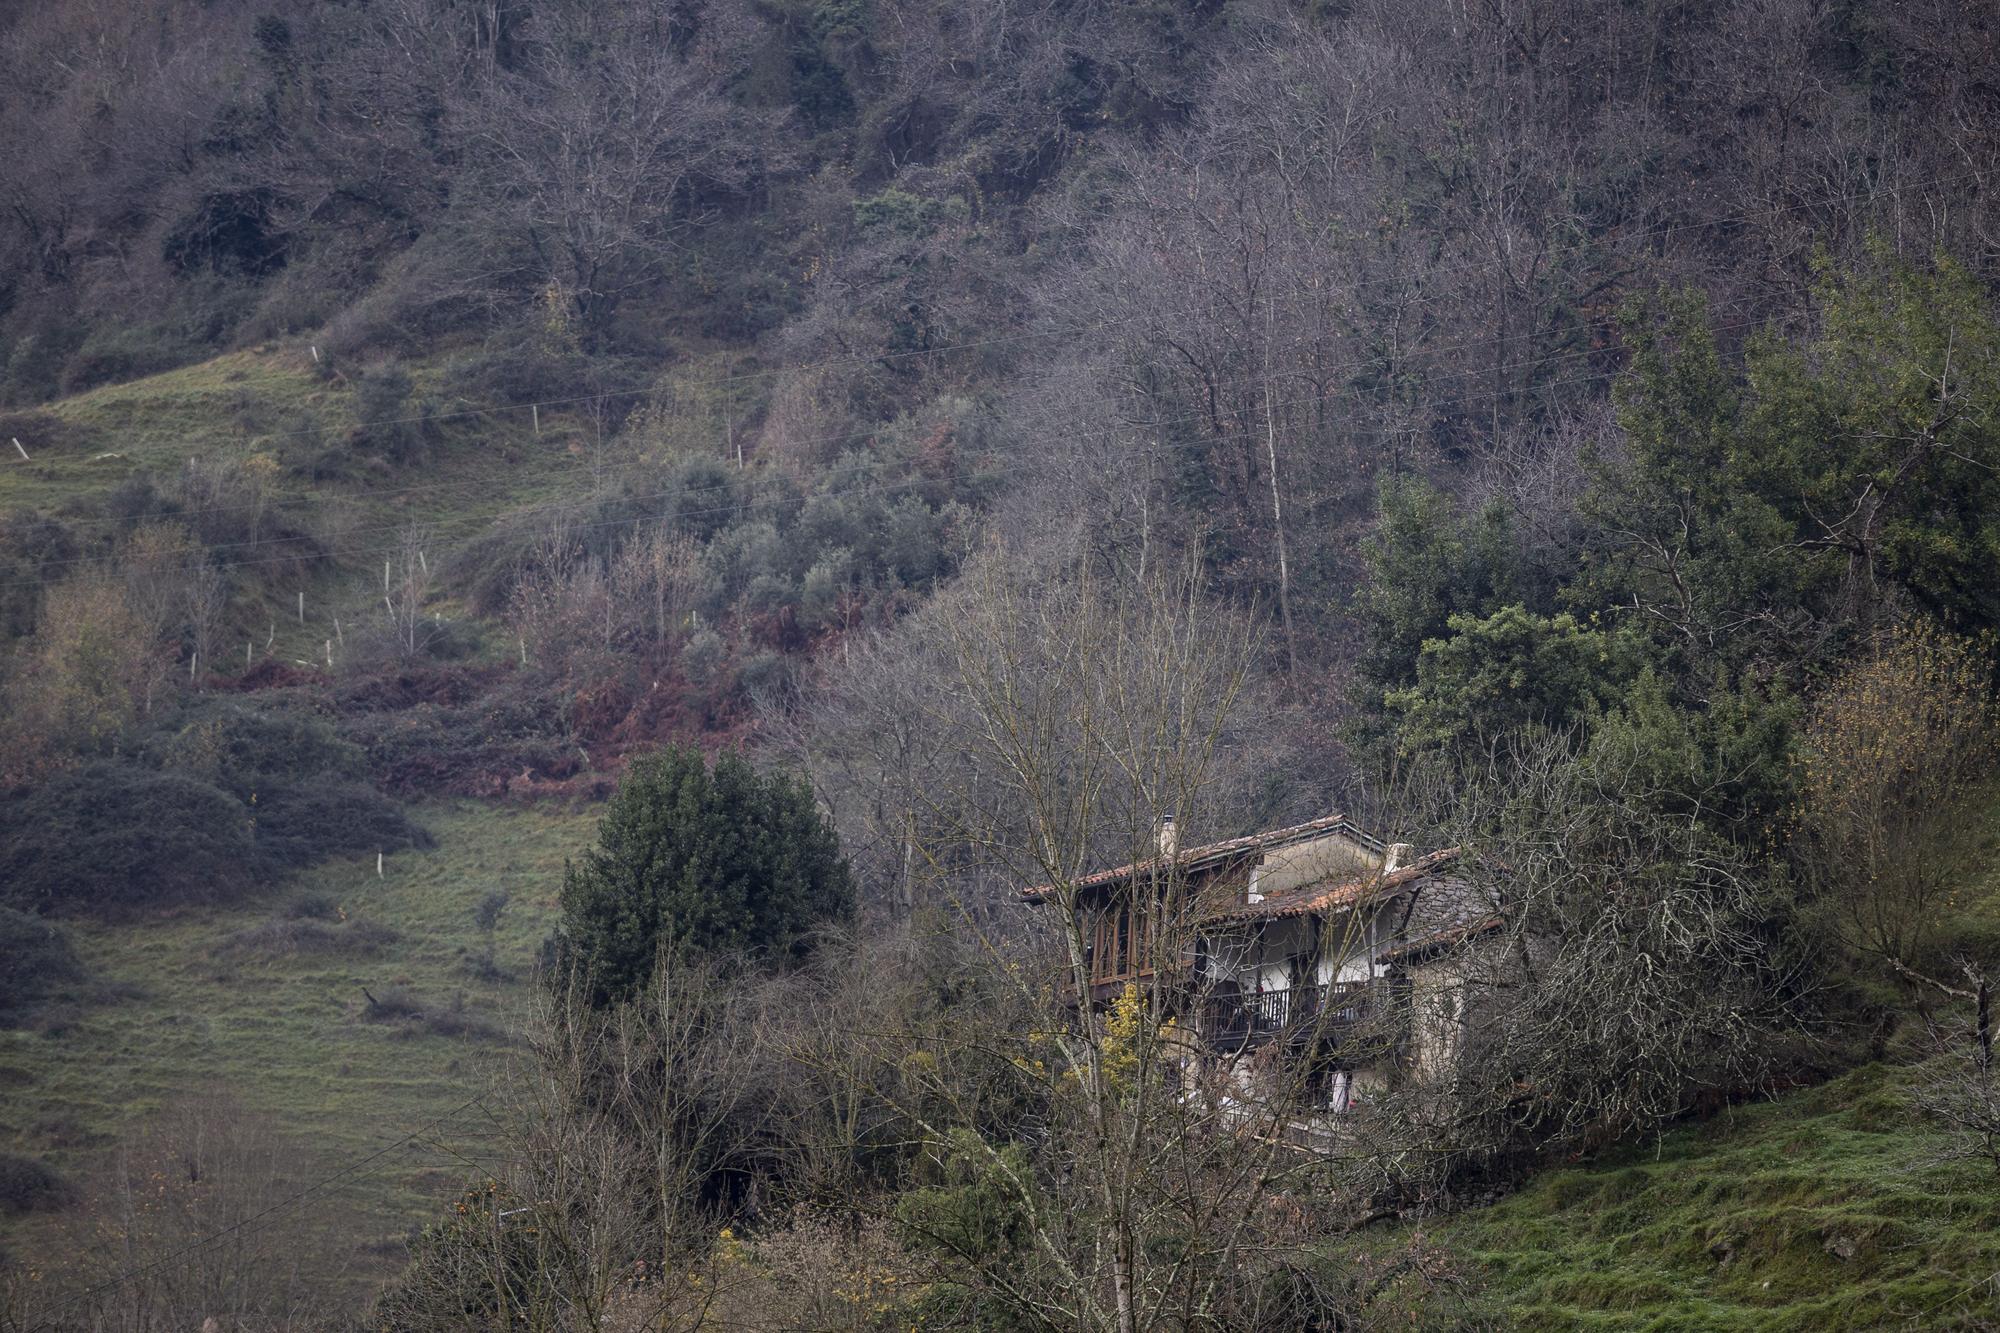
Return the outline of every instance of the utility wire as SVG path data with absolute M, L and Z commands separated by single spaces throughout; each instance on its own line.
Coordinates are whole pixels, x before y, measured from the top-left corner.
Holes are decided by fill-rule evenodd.
M 192 572 L 201 568 L 225 569 L 320 558 L 334 561 L 343 556 L 393 554 L 395 547 L 350 547 L 315 551 L 310 549 L 263 559 L 203 561 L 162 572 Z M 1504 363 L 1469 368 L 1436 376 L 1430 382 L 1475 378 L 1509 370 L 1532 368 L 1605 354 L 1603 348 L 1589 347 Z M 1208 412 L 1191 412 L 1174 416 L 1120 424 L 1116 426 L 1076 432 L 1066 438 L 1088 438 L 1121 432 L 1147 432 L 1206 420 Z M 1432 399 L 1424 405 L 1429 408 L 1490 400 L 1607 377 L 1615 372 L 1451 399 Z M 100 563 L 103 556 L 77 556 L 42 562 L 30 578 L 0 583 L 0 590 L 40 585 L 48 571 Z M 729 492 L 735 483 L 727 481 L 707 486 L 671 489 L 619 497 L 629 503 Z M 289 534 L 220 544 L 204 548 L 210 552 L 315 542 L 312 534 Z M 769 497 L 716 507 L 680 510 L 678 517 L 700 517 L 741 510 L 758 503 L 783 504 L 788 497 Z M 568 498 L 513 509 L 505 517 L 516 519 L 573 508 L 578 499 Z M 1254 387 L 1302 377 L 1296 370 L 1218 382 L 1217 387 Z M 412 526 L 408 519 L 351 528 L 346 535 L 399 532 Z M 965 481 L 984 475 L 1003 475 L 1020 469 L 1004 465 L 952 474 L 950 480 Z M 1510 340 L 1497 337 L 1469 341 L 1438 350 L 1467 350 Z M 1316 394 L 1274 402 L 1275 408 L 1322 402 L 1327 395 Z M 1408 432 L 1349 427 L 1345 434 L 1390 437 Z M 1370 358 L 1318 367 L 1321 373 L 1369 365 Z M 1732 332 L 1758 323 L 1752 318 L 1714 326 L 1716 332 Z M 825 438 L 834 442 L 877 434 L 872 430 Z M 1096 404 L 1118 401 L 1130 395 L 1118 394 L 1084 400 Z M 1055 437 L 1045 434 L 1022 437 L 1026 443 L 1050 443 Z M 1207 437 L 1208 442 L 1236 437 L 1236 431 Z M 933 478 L 913 478 L 908 484 L 921 486 Z M 859 492 L 823 491 L 813 495 L 839 495 Z M 663 516 L 654 515 L 620 522 L 642 522 Z
M 33 1329 L 54 1328 L 54 1317 L 105 1292 L 154 1272 L 306 1200 L 400 1149 L 453 1118 L 486 1100 L 480 1093 L 412 1131 L 244 1219 L 155 1260 L 90 1287 L 63 1302 Z M 879 364 L 922 356 L 937 356 L 952 352 L 983 349 L 1046 338 L 1070 336 L 1124 326 L 1146 319 L 1157 318 L 1157 311 L 1142 315 L 1084 325 L 1058 325 L 1050 328 L 902 352 L 866 354 L 725 376 L 678 386 L 691 390 L 722 387 L 789 373 L 799 373 L 845 365 Z M 544 407 L 564 407 L 650 395 L 651 388 L 608 391 L 603 393 L 537 400 L 531 403 L 467 409 L 366 423 L 371 426 L 417 424 L 539 410 Z M 1852 198 L 1850 192 L 1835 192 L 1817 200 L 1756 210 L 1693 222 L 1675 224 L 1611 239 L 1630 242 L 1654 239 L 1680 232 L 1745 221 L 1761 216 L 1786 213 Z M 1451 268 L 1431 269 L 1419 274 L 1396 274 L 1355 284 L 1350 290 L 1392 281 L 1427 281 L 1459 271 L 1490 267 L 1500 261 L 1486 259 Z M 1879 193 L 1897 196 L 1907 191 L 1976 178 L 1979 173 L 1970 172 L 1887 188 Z M 338 428 L 329 426 L 268 434 L 257 438 L 267 440 L 327 434 Z M 462 478 L 450 482 L 405 488 L 377 494 L 412 494 L 431 489 L 479 484 Z M 1482 375 L 1529 365 L 1541 365 L 1564 358 L 1560 355 L 1507 366 L 1483 367 L 1461 374 Z M 733 505 L 684 512 L 690 516 L 750 510 L 758 501 L 752 499 Z M 1131 423 L 1119 429 L 1143 430 L 1199 418 L 1206 414 L 1192 414 L 1188 417 L 1145 423 Z M 1542 389 L 1609 378 L 1618 372 L 1603 372 L 1538 386 Z M 983 470 L 988 474 L 1022 471 L 1053 470 L 1040 463 Z M 610 520 L 584 527 L 612 526 L 653 520 L 653 515 L 635 519 Z M 1453 347 L 1424 349 L 1429 352 L 1458 350 L 1503 340 L 1489 339 Z M 1503 397 L 1508 391 L 1461 397 L 1459 403 Z M 212 567 L 229 568 L 266 562 L 260 560 L 214 562 Z M 1143 454 L 1181 447 L 1177 444 L 1160 444 L 1135 452 Z M 1348 430 L 1348 434 L 1394 435 L 1401 432 Z M 80 560 L 47 562 L 37 569 L 84 562 Z M 1353 368 L 1367 361 L 1333 365 L 1322 369 Z M 821 494 L 862 494 L 870 491 L 865 487 L 846 492 L 825 492 Z M 382 553 L 353 551 L 323 553 L 330 559 L 342 554 Z M 1262 383 L 1281 378 L 1296 378 L 1296 372 L 1267 377 Z M 894 482 L 873 492 L 880 495 L 898 487 Z M 923 485 L 931 479 L 917 478 L 901 484 Z M 220 511 L 230 506 L 217 506 L 207 510 L 183 511 L 195 513 Z M 234 442 L 235 437 L 211 436 L 210 440 Z M 662 498 L 673 491 L 650 497 L 628 497 L 633 499 Z M 1210 438 L 1210 442 L 1231 437 L 1230 433 Z M 1319 395 L 1293 402 L 1315 402 Z M 0 587 L 26 586 L 18 581 Z M 241 546 L 264 544 L 252 542 L 231 544 Z M 1594 349 L 1568 355 L 1590 354 Z M 866 435 L 879 433 L 873 430 L 857 434 Z M 298 540 L 294 538 L 279 538 L 272 541 Z
M 687 382 L 675 388 L 689 392 L 841 366 L 876 364 L 1101 331 L 1162 318 L 1158 310 L 1089 324 L 1056 324 L 1045 329 L 905 351 L 859 354 Z M 369 427 L 421 424 L 527 412 L 650 396 L 655 390 L 645 387 L 537 400 L 525 403 L 469 408 L 368 422 Z M 1831 192 L 1819 198 L 1681 223 L 1675 223 L 1611 238 L 1629 243 L 1658 239 L 1680 232 L 1730 225 L 1761 217 L 1799 211 L 1853 198 L 1852 192 Z M 1416 274 L 1396 273 L 1361 279 L 1343 291 L 1357 291 L 1394 282 L 1426 283 L 1442 277 L 1496 267 L 1505 261 L 1485 258 L 1427 270 Z M 1899 197 L 1906 192 L 1978 179 L 1982 173 L 1971 171 L 1884 187 L 1876 194 Z M 335 433 L 347 427 L 319 426 L 253 436 L 258 443 Z M 379 491 L 378 495 L 410 494 L 474 484 L 464 479 Z M 212 435 L 179 441 L 181 446 L 244 442 L 240 436 Z M 1213 310 L 1225 303 L 1220 297 L 1209 303 L 1189 308 L 1196 313 Z M 1448 347 L 1421 349 L 1428 354 L 1456 349 Z M 218 512 L 231 506 L 216 506 L 202 512 Z M 85 522 L 116 522 L 109 519 L 90 519 Z M 856 432 L 863 437 L 876 431 Z
M 101 1294 L 159 1270 L 299 1203 L 400 1149 L 485 1100 L 487 1094 L 477 1094 L 401 1137 L 257 1212 L 149 1263 L 128 1270 L 62 1301 L 52 1312 L 30 1328 L 29 1333 L 55 1327 L 55 1317 Z
M 936 476 L 914 476 L 897 481 L 816 492 L 810 497 L 775 496 L 753 497 L 732 503 L 678 511 L 675 517 L 688 518 L 750 513 L 760 508 L 781 508 L 797 499 L 891 494 L 936 483 Z M 962 482 L 989 476 L 1055 474 L 1059 466 L 1039 461 L 1024 461 L 951 473 L 947 479 Z M 571 532 L 597 531 L 660 522 L 666 515 L 645 514 L 576 524 Z M 343 558 L 394 556 L 401 546 L 335 547 L 315 554 L 333 562 Z M 290 553 L 211 563 L 208 568 L 227 569 L 296 562 L 316 553 Z M 1610 379 L 1623 372 L 1613 369 L 1549 382 L 1537 387 L 1546 390 Z M 1183 441 L 1166 441 L 1128 451 L 1131 458 L 1159 455 L 1186 447 Z M 1507 392 L 1489 392 L 1433 401 L 1431 406 L 1448 406 L 1487 401 L 1505 396 Z M 1264 428 L 1260 425 L 1204 437 L 1199 444 L 1213 444 L 1260 434 Z M 1193 415 L 1119 427 L 1118 431 L 1135 431 L 1199 419 L 1206 414 Z M 1349 428 L 1344 434 L 1377 438 L 1395 438 L 1409 431 Z M 689 493 L 674 490 L 619 497 L 627 502 L 638 503 Z M 575 507 L 575 501 L 555 502 L 517 513 L 556 512 Z M 37 579 L 0 583 L 0 589 L 38 586 Z M 1112 429 L 1077 433 L 1063 438 L 1091 437 L 1112 434 Z M 1277 402 L 1276 407 L 1319 401 L 1315 396 Z M 204 566 L 193 564 L 161 571 L 191 573 Z M 361 531 L 401 530 L 408 525 L 378 525 Z M 1464 374 L 1490 374 L 1495 367 L 1484 367 Z M 470 534 L 461 540 L 461 548 L 475 538 Z M 1029 437 L 1044 443 L 1055 437 Z

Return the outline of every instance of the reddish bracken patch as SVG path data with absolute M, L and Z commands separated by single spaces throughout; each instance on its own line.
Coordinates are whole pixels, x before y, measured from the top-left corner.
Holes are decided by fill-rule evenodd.
M 497 682 L 511 674 L 513 668 L 502 666 L 439 666 L 425 664 L 399 668 L 344 684 L 335 692 L 335 703 L 343 711 L 395 711 L 425 704 L 446 707 L 463 707 L 491 690 Z
M 649 682 L 615 723 L 594 735 L 593 754 L 603 762 L 620 764 L 626 755 L 670 744 L 694 745 L 710 752 L 742 745 L 754 726 L 748 710 L 733 694 L 719 704 L 678 676 L 669 674 Z
M 318 669 L 304 667 L 272 657 L 264 657 L 242 673 L 232 676 L 210 676 L 204 683 L 208 688 L 240 693 L 248 693 L 268 690 L 323 685 L 329 681 L 327 675 Z
M 669 744 L 689 744 L 710 753 L 748 743 L 756 716 L 731 679 L 697 687 L 667 663 L 625 661 L 596 680 L 552 681 L 508 664 L 412 664 L 336 681 L 316 671 L 268 659 L 240 676 L 212 683 L 235 693 L 264 692 L 270 702 L 336 716 L 341 735 L 364 749 L 375 785 L 402 798 L 447 795 L 514 801 L 598 799 L 612 792 L 630 757 Z
M 753 642 L 781 653 L 794 654 L 804 649 L 807 642 L 807 636 L 799 624 L 796 608 L 788 604 L 747 616 L 743 625 Z

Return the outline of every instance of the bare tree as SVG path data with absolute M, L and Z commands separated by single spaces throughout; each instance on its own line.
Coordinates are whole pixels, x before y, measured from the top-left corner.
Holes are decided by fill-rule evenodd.
M 729 1188 L 771 1113 L 762 1020 L 754 990 L 727 982 L 715 964 L 666 954 L 650 987 L 637 1001 L 604 1011 L 590 1005 L 584 985 L 560 981 L 542 996 L 529 1025 L 529 1047 L 510 1070 L 496 1099 L 505 1105 L 508 1139 L 500 1168 L 471 1183 L 445 1222 L 418 1245 L 410 1269 L 379 1301 L 374 1315 L 387 1328 L 411 1331 L 461 1329 L 467 1320 L 535 1330 L 700 1329 L 730 1280 L 714 1245 L 730 1211 Z
M 594 345 L 625 295 L 658 280 L 677 250 L 679 236 L 708 218 L 714 196 L 750 185 L 760 169 L 756 131 L 773 119 L 732 104 L 718 89 L 742 64 L 735 25 L 710 23 L 690 42 L 647 31 L 661 20 L 641 6 L 549 6 L 521 36 L 520 70 L 502 72 L 461 114 L 479 165 L 482 197 L 490 203 L 485 221 L 527 256 L 554 329 Z
M 425 528 L 415 525 L 404 528 L 398 535 L 396 550 L 384 559 L 382 575 L 382 599 L 392 641 L 397 655 L 413 657 L 421 653 L 442 629 L 442 620 L 425 615 L 434 581 L 429 554 L 433 539 Z
M 1937 988 L 1972 1005 L 1969 1023 L 1930 1020 L 1927 1024 L 1935 1051 L 1931 1060 L 1917 1075 L 1913 1098 L 1918 1107 L 1946 1128 L 1950 1140 L 1945 1156 L 1981 1158 L 2000 1173 L 2000 1070 L 1996 1070 L 1994 1056 L 1994 982 L 1988 965 L 1961 958 L 1958 969 L 1963 984 L 1932 982 Z
M 228 577 L 212 563 L 204 559 L 197 563 L 188 571 L 182 594 L 183 603 L 182 612 L 188 631 L 192 665 L 214 671 L 220 665 L 216 659 L 222 645 L 222 635 L 225 629 L 229 602 Z
M 1192 950 L 1200 910 L 1171 857 L 1153 861 L 1163 815 L 1197 828 L 1216 818 L 1218 762 L 1250 676 L 1251 640 L 1204 604 L 1195 576 L 1159 576 L 1140 589 L 1107 587 L 1089 579 L 1019 588 L 992 574 L 947 626 L 954 706 L 935 721 L 978 758 L 977 781 L 929 797 L 948 839 L 924 849 L 930 865 L 946 868 L 956 843 L 985 871 L 1018 888 L 1039 883 L 1054 966 L 1009 970 L 1033 1027 L 977 1037 L 1017 1052 L 1007 1065 L 1037 1107 L 1037 1134 L 1023 1142 L 994 1141 L 953 1110 L 951 1086 L 939 1079 L 913 1112 L 939 1171 L 1003 1202 L 1018 1239 L 996 1246 L 943 1211 L 905 1212 L 906 1223 L 989 1298 L 1040 1324 L 1120 1330 L 1197 1326 L 1208 1320 L 1250 1328 L 1271 1313 L 1261 1305 L 1311 1232 L 1315 1203 L 1299 1195 L 1278 1203 L 1276 1182 L 1295 1164 L 1288 1126 L 1305 1103 L 1303 1082 L 1274 1078 L 1259 1097 L 1192 1095 L 1200 1059 L 1177 1031 L 1187 1003 L 1178 961 Z M 1160 867 L 1139 925 L 1158 968 L 1105 1009 L 1093 1001 L 1092 918 L 1081 887 L 1090 871 L 1119 856 Z M 929 1049 L 950 1050 L 974 1034 L 946 1027 Z M 1146 1242 L 1162 1233 L 1179 1238 L 1166 1254 Z M 1312 1297 L 1322 1315 L 1339 1303 L 1323 1290 Z
M 322 1329 L 335 1323 L 324 1293 L 344 1278 L 343 1247 L 327 1243 L 345 1221 L 340 1206 L 323 1199 L 308 1207 L 294 1207 L 292 1197 L 311 1177 L 311 1155 L 256 1116 L 218 1097 L 184 1102 L 134 1132 L 83 1190 L 80 1202 L 63 1216 L 64 1244 L 45 1260 L 44 1280 L 30 1285 L 38 1298 L 11 1313 L 17 1328 L 85 1328 L 145 1333 L 241 1321 L 280 1330 Z
M 662 656 L 672 651 L 692 631 L 694 614 L 710 578 L 694 538 L 660 524 L 628 536 L 611 559 L 609 595 L 618 615 L 620 636 L 635 646 L 643 646 Z

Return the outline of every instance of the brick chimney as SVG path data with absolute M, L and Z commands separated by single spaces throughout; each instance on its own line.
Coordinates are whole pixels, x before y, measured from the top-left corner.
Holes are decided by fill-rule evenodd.
M 1395 843 L 1388 846 L 1383 870 L 1385 874 L 1408 866 L 1416 857 L 1414 845 L 1406 843 Z
M 1178 839 L 1175 818 L 1171 815 L 1164 815 L 1160 817 L 1158 832 L 1158 854 L 1165 859 L 1172 859 L 1178 852 Z

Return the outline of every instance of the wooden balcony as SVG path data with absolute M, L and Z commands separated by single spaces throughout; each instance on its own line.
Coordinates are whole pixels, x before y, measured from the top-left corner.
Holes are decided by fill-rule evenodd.
M 1384 992 L 1380 980 L 1302 986 L 1260 993 L 1211 996 L 1201 1003 L 1199 1029 L 1211 1048 L 1230 1053 L 1278 1039 L 1295 1049 L 1314 1047 L 1325 1050 L 1350 1044 L 1365 1030 L 1369 1030 L 1382 1013 Z

